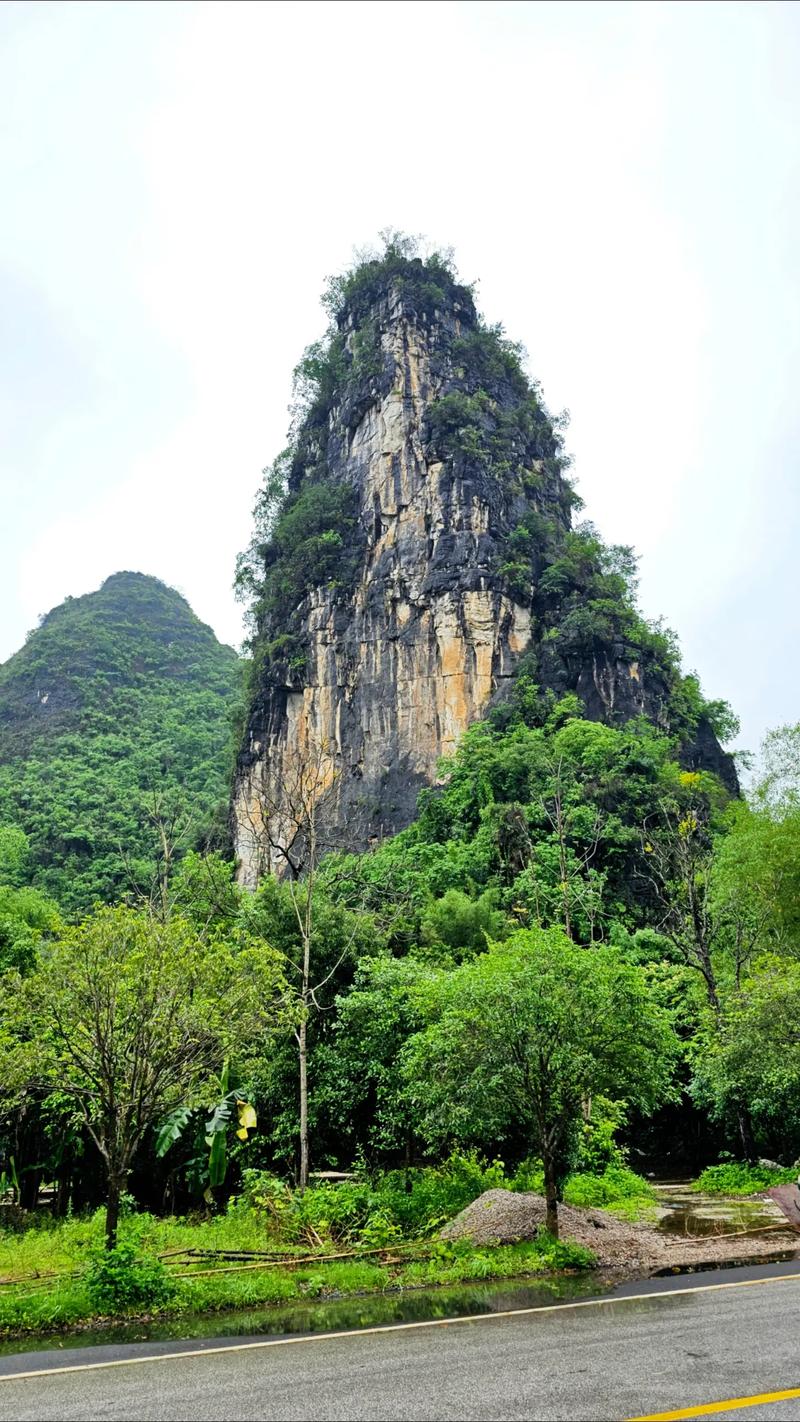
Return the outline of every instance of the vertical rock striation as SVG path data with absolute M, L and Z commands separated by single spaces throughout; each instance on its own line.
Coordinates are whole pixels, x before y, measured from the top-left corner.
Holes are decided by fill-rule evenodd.
M 507 693 L 521 660 L 540 690 L 578 693 L 590 718 L 624 721 L 642 713 L 670 730 L 670 680 L 652 647 L 639 644 L 629 624 L 582 631 L 569 626 L 565 599 L 577 600 L 575 582 L 559 564 L 576 500 L 564 471 L 561 441 L 535 387 L 524 377 L 516 350 L 477 316 L 470 291 L 457 285 L 446 269 L 408 260 L 373 267 L 341 301 L 328 351 L 316 354 L 314 397 L 284 466 L 288 483 L 281 510 L 250 550 L 250 581 L 257 594 L 255 645 L 259 670 L 235 781 L 232 820 L 241 881 L 253 885 L 264 867 L 276 867 L 273 842 L 286 832 L 280 809 L 297 766 L 324 745 L 336 768 L 324 813 L 327 840 L 360 850 L 412 820 L 419 789 L 435 780 L 439 758 L 453 750 L 464 729 Z M 315 512 L 325 495 L 338 512 L 323 529 Z M 311 535 L 298 541 L 297 527 L 309 507 Z M 297 565 L 304 556 L 312 561 L 297 582 Z

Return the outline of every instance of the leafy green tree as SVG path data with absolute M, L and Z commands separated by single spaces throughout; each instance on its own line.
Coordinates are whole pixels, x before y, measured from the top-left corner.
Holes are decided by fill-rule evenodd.
M 546 931 L 524 930 L 462 967 L 438 974 L 422 991 L 422 1005 L 431 1025 L 411 1039 L 404 1054 L 404 1070 L 429 1138 L 467 1143 L 497 1139 L 515 1122 L 520 1122 L 543 1161 L 548 1230 L 558 1234 L 557 1202 L 585 1102 L 599 1092 L 649 1110 L 666 1097 L 677 1044 L 668 1017 L 654 1002 L 643 973 L 610 948 L 588 950 L 577 947 L 558 929 Z
M 773 955 L 763 956 L 739 986 L 726 998 L 718 1031 L 698 1035 L 692 1048 L 695 1071 L 693 1090 L 697 1100 L 708 1106 L 719 1120 L 736 1119 L 744 1101 L 760 1138 L 786 1158 L 794 1157 L 800 1149 L 800 963 Z
M 173 1108 L 202 1096 L 219 1075 L 225 1057 L 260 1035 L 262 1039 L 277 1024 L 282 983 L 276 958 L 266 950 L 236 953 L 223 942 L 205 943 L 190 925 L 175 917 L 162 922 L 145 913 L 119 908 L 103 909 L 77 927 L 66 929 L 42 957 L 37 971 L 25 979 L 7 977 L 2 1008 L 4 1080 L 27 1090 L 37 1086 L 44 1095 L 55 1092 L 72 1097 L 103 1161 L 107 1177 L 106 1238 L 108 1249 L 115 1246 L 120 1202 L 135 1154 L 147 1132 Z
M 457 889 L 449 889 L 442 897 L 432 901 L 424 911 L 420 927 L 420 939 L 422 946 L 430 952 L 450 955 L 457 961 L 463 957 L 469 957 L 485 949 L 489 938 L 499 940 L 507 935 L 512 926 L 508 918 L 497 907 L 498 892 L 489 890 L 474 898 Z
M 382 1161 L 413 1163 L 417 1138 L 417 1113 L 410 1084 L 398 1067 L 402 1051 L 411 1036 L 425 1025 L 418 1000 L 418 989 L 434 972 L 427 962 L 411 956 L 394 958 L 382 955 L 359 962 L 352 987 L 337 998 L 335 1022 L 317 1052 L 318 1105 L 334 1126 L 353 1157 L 359 1152 Z
M 29 857 L 30 848 L 27 836 L 18 826 L 0 824 L 0 885 L 16 888 L 21 885 Z
M 0 825 L 0 971 L 12 968 L 26 973 L 32 966 L 40 943 L 55 932 L 60 924 L 60 915 L 56 904 L 37 890 L 29 887 L 22 887 L 29 855 L 29 844 L 24 832 L 14 825 Z

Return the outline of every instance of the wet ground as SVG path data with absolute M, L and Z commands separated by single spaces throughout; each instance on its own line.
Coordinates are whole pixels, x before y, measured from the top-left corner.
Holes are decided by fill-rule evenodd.
M 70 1349 L 109 1344 L 198 1339 L 213 1335 L 217 1340 L 236 1337 L 308 1334 L 492 1313 L 543 1306 L 602 1295 L 614 1288 L 617 1281 L 594 1272 L 570 1277 L 555 1277 L 534 1281 L 530 1279 L 390 1291 L 384 1294 L 336 1300 L 303 1302 L 252 1309 L 190 1315 L 171 1320 L 131 1323 L 85 1330 L 56 1339 L 52 1334 L 38 1339 L 27 1338 L 0 1342 L 0 1357 L 37 1350 Z
M 736 1199 L 702 1194 L 690 1188 L 688 1182 L 656 1184 L 658 1199 L 657 1229 L 666 1234 L 699 1237 L 732 1234 L 736 1232 L 764 1230 L 768 1234 L 767 1226 L 787 1222 L 778 1205 L 767 1199 Z

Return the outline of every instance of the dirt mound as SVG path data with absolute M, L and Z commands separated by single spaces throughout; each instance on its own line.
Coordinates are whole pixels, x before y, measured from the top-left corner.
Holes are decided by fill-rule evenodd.
M 626 1222 L 603 1210 L 578 1208 L 560 1204 L 558 1210 L 560 1236 L 591 1248 L 601 1266 L 638 1272 L 650 1272 L 691 1267 L 703 1263 L 762 1258 L 774 1251 L 798 1248 L 798 1235 L 788 1228 L 784 1235 L 780 1230 L 754 1237 L 728 1236 L 717 1239 L 713 1236 L 672 1240 L 646 1224 Z M 544 1197 L 535 1194 L 493 1189 L 484 1193 L 463 1210 L 440 1231 L 440 1238 L 451 1240 L 467 1237 L 478 1247 L 492 1243 L 511 1243 L 533 1239 L 545 1225 L 546 1207 Z

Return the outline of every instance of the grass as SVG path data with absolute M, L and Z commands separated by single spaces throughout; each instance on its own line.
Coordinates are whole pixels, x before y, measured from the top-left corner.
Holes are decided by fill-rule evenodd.
M 627 1221 L 654 1219 L 657 1207 L 655 1190 L 647 1180 L 625 1166 L 610 1165 L 601 1173 L 574 1172 L 568 1177 L 564 1189 L 564 1203 L 579 1208 L 601 1208 Z M 512 1188 L 542 1194 L 544 1189 L 543 1174 L 540 1167 L 530 1169 L 523 1167 L 514 1178 Z
M 656 1210 L 656 1192 L 648 1181 L 626 1167 L 610 1165 L 602 1175 L 574 1174 L 568 1179 L 565 1189 L 565 1202 L 576 1207 L 605 1209 L 622 1219 L 632 1221 L 654 1218 Z
M 692 1185 L 694 1189 L 701 1192 L 725 1196 L 745 1196 L 756 1193 L 777 1185 L 796 1181 L 800 1172 L 797 1166 L 773 1169 L 765 1166 L 755 1166 L 738 1162 L 729 1162 L 706 1168 Z
M 245 1171 L 242 1195 L 215 1217 L 162 1218 L 143 1213 L 126 1213 L 121 1224 L 122 1246 L 145 1258 L 166 1255 L 170 1296 L 146 1312 L 161 1317 L 371 1294 L 386 1290 L 524 1276 L 587 1268 L 595 1261 L 588 1249 L 544 1236 L 512 1246 L 474 1248 L 466 1241 L 444 1243 L 437 1238 L 439 1227 L 487 1189 L 495 1187 L 542 1192 L 541 1168 L 535 1162 L 524 1165 L 511 1177 L 499 1160 L 488 1165 L 473 1156 L 454 1156 L 440 1166 L 384 1174 L 371 1182 L 364 1179 L 315 1186 L 300 1196 L 267 1172 Z M 141 1317 L 144 1310 L 117 1306 L 132 1297 L 131 1259 L 113 1261 L 107 1293 L 90 1288 L 87 1273 L 103 1241 L 103 1216 L 100 1210 L 93 1215 L 59 1222 L 42 1215 L 20 1232 L 0 1231 L 0 1280 L 25 1276 L 18 1284 L 0 1285 L 0 1337 L 76 1327 L 100 1316 Z M 565 1200 L 569 1205 L 607 1209 L 628 1220 L 645 1218 L 654 1208 L 655 1195 L 650 1183 L 621 1165 L 612 1165 L 601 1174 L 575 1173 L 566 1181 Z M 175 1257 L 176 1250 L 263 1251 L 279 1257 L 279 1267 L 234 1270 L 223 1260 Z M 383 1258 L 368 1250 L 385 1249 Z M 349 1251 L 356 1257 L 333 1258 Z
M 408 1250 L 389 1246 L 386 1259 L 367 1258 L 333 1259 L 321 1251 L 311 1260 L 291 1265 L 300 1248 L 284 1249 L 285 1263 L 278 1268 L 208 1273 L 179 1278 L 190 1266 L 184 1261 L 170 1261 L 171 1298 L 146 1316 L 177 1317 L 184 1314 L 278 1304 L 296 1300 L 320 1300 L 428 1285 L 514 1277 L 590 1267 L 595 1260 L 588 1249 L 544 1236 L 527 1244 L 474 1250 L 467 1242 L 418 1241 Z M 0 1231 L 0 1277 L 64 1272 L 64 1277 L 31 1279 L 17 1285 L 0 1287 L 0 1336 L 10 1337 L 63 1330 L 97 1320 L 85 1278 L 86 1270 L 102 1241 L 102 1212 L 93 1216 L 61 1222 L 41 1222 L 19 1233 Z M 269 1237 L 263 1214 L 241 1203 L 222 1216 L 202 1222 L 130 1214 L 123 1222 L 122 1237 L 149 1255 L 177 1249 L 278 1250 Z M 191 1269 L 214 1268 L 212 1261 L 194 1260 Z M 141 1317 L 142 1308 L 113 1315 L 117 1317 Z M 332 1244 L 327 1253 L 341 1253 L 344 1246 Z

